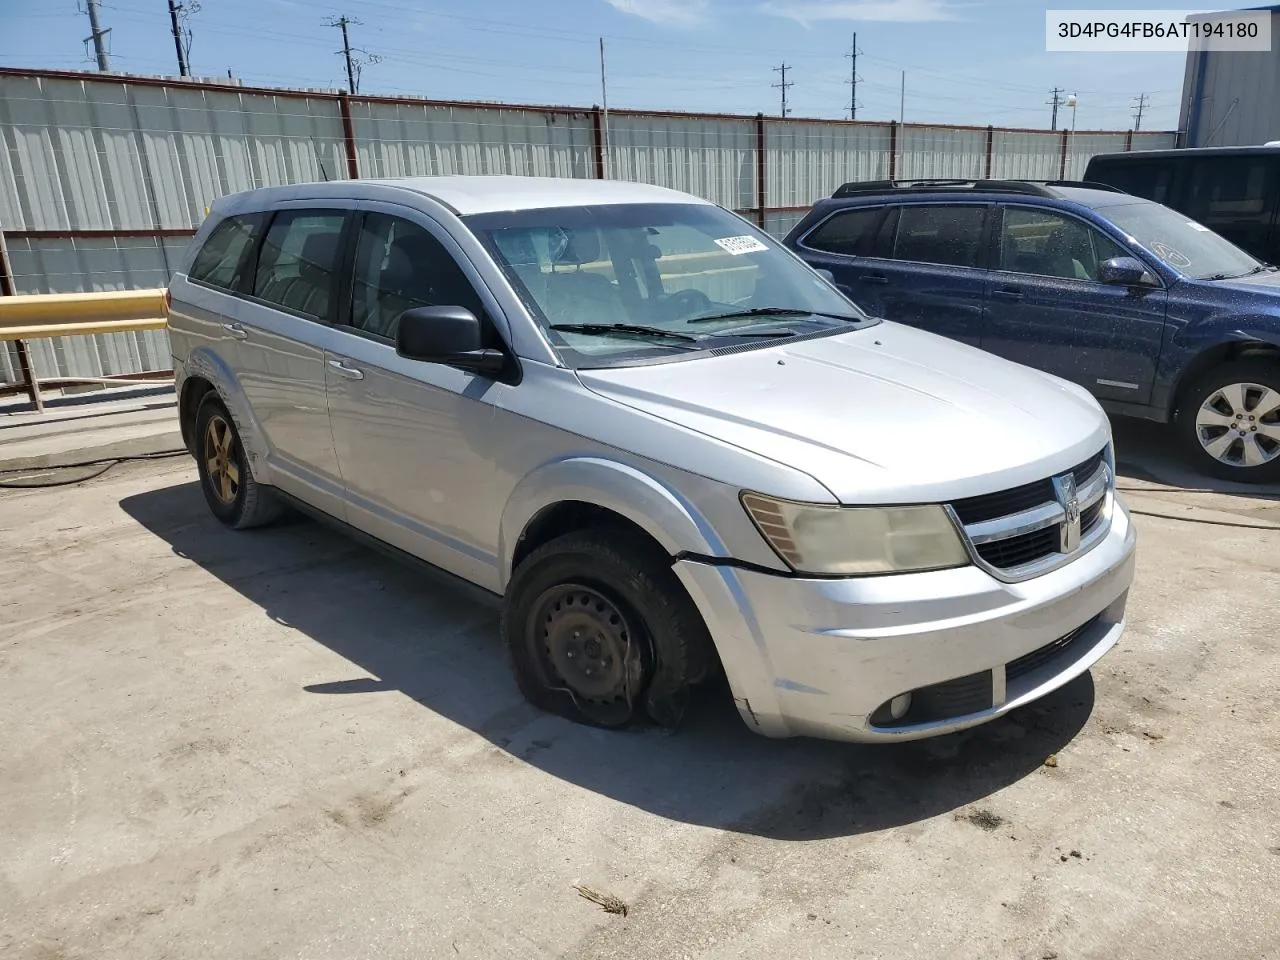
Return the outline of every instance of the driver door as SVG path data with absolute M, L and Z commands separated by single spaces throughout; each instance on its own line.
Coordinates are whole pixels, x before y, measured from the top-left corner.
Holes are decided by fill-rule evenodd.
M 325 357 L 330 421 L 345 488 L 348 521 L 362 531 L 459 576 L 486 585 L 497 585 L 497 518 L 503 503 L 495 450 L 505 398 L 513 386 L 448 366 L 406 359 L 396 354 L 395 339 L 399 315 L 410 307 L 456 305 L 471 309 L 497 338 L 492 322 L 498 307 L 447 232 L 425 216 L 393 205 L 363 204 L 355 228 L 355 255 L 350 298 L 334 329 L 334 338 Z

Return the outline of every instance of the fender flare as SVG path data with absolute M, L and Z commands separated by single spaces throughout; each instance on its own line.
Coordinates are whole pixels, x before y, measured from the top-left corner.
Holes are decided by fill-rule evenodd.
M 201 346 L 192 350 L 183 365 L 183 384 L 193 377 L 202 378 L 211 384 L 233 419 L 254 480 L 264 484 L 270 484 L 267 457 L 269 450 L 265 437 L 239 382 L 229 365 L 209 347 Z
M 546 510 L 567 501 L 583 502 L 615 512 L 645 531 L 673 558 L 684 552 L 707 556 L 729 556 L 726 546 L 697 508 L 670 485 L 632 465 L 591 454 L 566 456 L 546 463 L 527 474 L 513 490 L 503 510 L 499 533 L 499 590 L 505 590 L 512 574 L 515 548 L 531 524 Z

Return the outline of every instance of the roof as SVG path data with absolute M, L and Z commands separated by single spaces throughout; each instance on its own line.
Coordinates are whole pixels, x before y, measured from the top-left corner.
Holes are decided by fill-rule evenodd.
M 444 203 L 461 215 L 567 206 L 633 203 L 678 203 L 705 204 L 709 202 L 684 193 L 661 187 L 629 181 L 496 175 L 488 176 L 452 175 L 428 177 L 412 177 L 376 180 L 360 180 L 361 184 L 382 185 L 423 194 Z
M 1103 154 L 1095 155 L 1090 161 L 1104 159 L 1109 161 L 1116 160 L 1127 162 L 1139 162 L 1146 159 L 1162 159 L 1201 156 L 1235 155 L 1244 156 L 1268 154 L 1280 156 L 1280 147 L 1261 145 L 1209 147 L 1185 148 Z

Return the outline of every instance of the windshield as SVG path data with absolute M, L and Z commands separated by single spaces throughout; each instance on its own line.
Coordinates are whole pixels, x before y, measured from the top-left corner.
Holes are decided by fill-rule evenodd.
M 627 204 L 554 208 L 470 216 L 464 219 L 499 264 L 566 363 L 574 367 L 607 366 L 671 358 L 733 344 L 768 343 L 781 338 L 840 331 L 874 322 L 831 286 L 766 235 L 733 214 L 711 204 Z
M 1195 279 L 1225 279 L 1243 276 L 1258 271 L 1260 262 L 1208 228 L 1167 207 L 1150 202 L 1105 207 L 1101 212 L 1134 241 L 1140 244 L 1178 272 Z

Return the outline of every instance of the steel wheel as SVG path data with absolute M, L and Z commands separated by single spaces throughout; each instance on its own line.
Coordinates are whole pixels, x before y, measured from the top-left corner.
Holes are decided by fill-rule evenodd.
M 222 503 L 228 506 L 234 504 L 240 488 L 240 471 L 237 461 L 235 435 L 229 423 L 221 414 L 216 413 L 208 418 L 204 434 L 204 461 L 213 492 Z
M 645 668 L 641 654 L 646 645 L 621 605 L 596 588 L 578 583 L 562 583 L 545 590 L 532 605 L 529 625 L 529 636 L 536 643 L 548 686 L 569 693 L 579 710 L 596 722 L 609 725 L 626 722 L 631 716 L 633 700 L 643 685 Z
M 1253 468 L 1265 466 L 1280 458 L 1280 391 L 1259 383 L 1241 382 L 1223 385 L 1207 396 L 1195 414 L 1195 434 L 1204 452 L 1220 463 L 1234 468 Z

